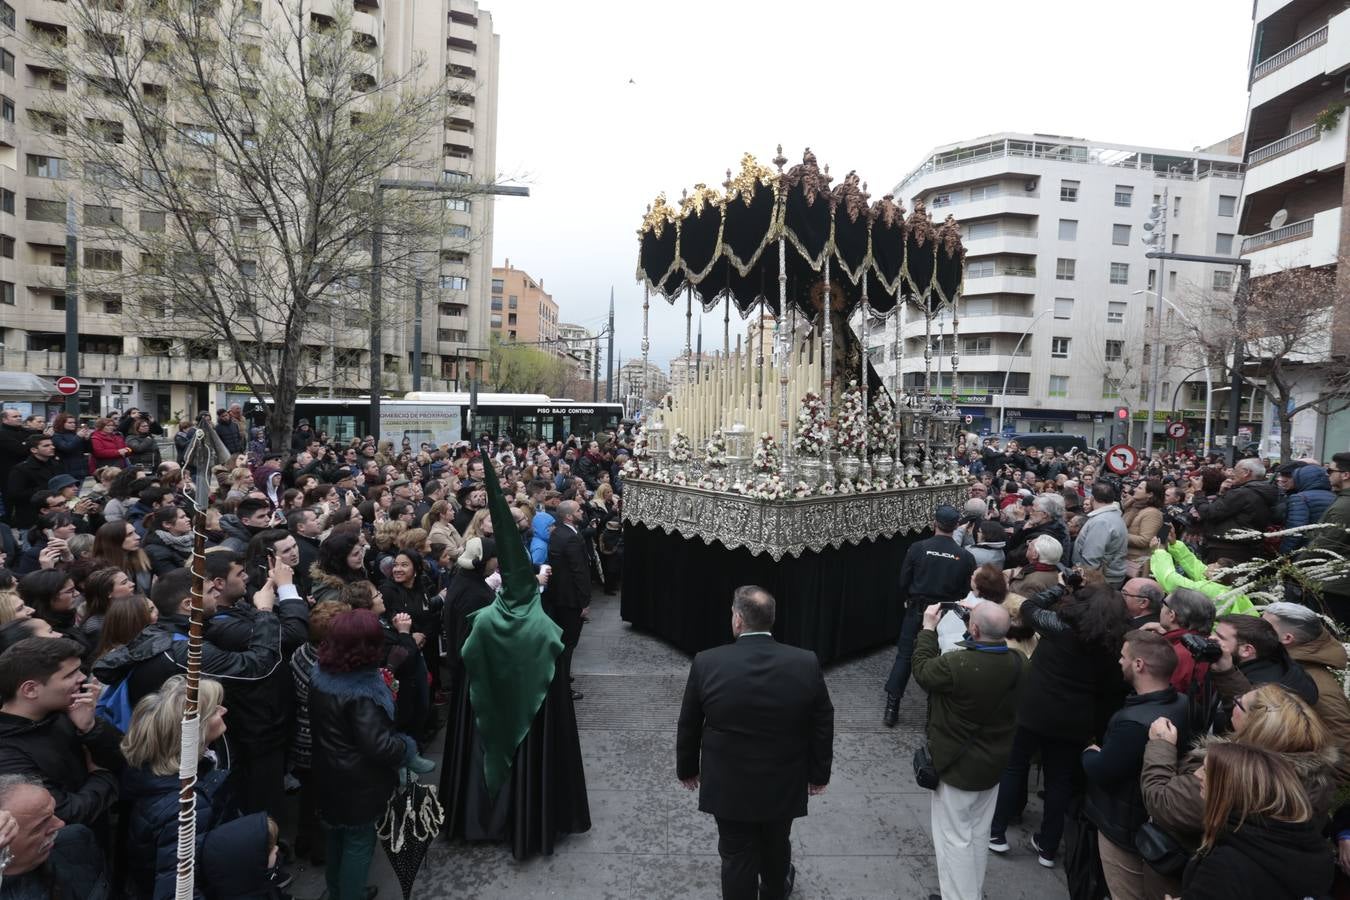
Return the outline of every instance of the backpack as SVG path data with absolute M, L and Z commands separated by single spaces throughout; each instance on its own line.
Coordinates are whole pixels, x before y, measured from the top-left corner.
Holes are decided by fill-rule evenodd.
M 130 701 L 129 690 L 130 672 L 128 675 L 115 685 L 107 688 L 102 692 L 96 704 L 95 710 L 96 716 L 110 723 L 124 735 L 129 728 L 132 720 L 133 706 Z M 187 636 L 175 632 L 171 638 L 175 642 L 188 640 Z

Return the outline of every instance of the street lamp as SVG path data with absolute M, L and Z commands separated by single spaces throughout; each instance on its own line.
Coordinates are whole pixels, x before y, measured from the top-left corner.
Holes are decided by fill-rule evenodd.
M 1157 345 L 1161 342 L 1162 320 L 1162 310 L 1159 304 L 1153 319 L 1154 347 L 1149 398 L 1148 418 L 1145 429 L 1145 454 L 1151 457 L 1160 378 L 1161 350 Z M 1166 248 L 1168 191 L 1164 189 L 1157 201 L 1152 204 L 1148 220 L 1143 225 L 1142 243 L 1160 251 Z M 1160 289 L 1164 283 L 1164 265 L 1160 262 L 1158 269 L 1157 285 Z
M 1002 390 L 1000 394 L 998 432 L 1001 436 L 1004 426 L 1004 422 L 1008 384 L 1011 373 L 1011 357 L 1006 371 Z M 1024 341 L 1039 320 L 1047 314 L 1053 311 L 1053 307 L 1049 307 L 1036 314 L 1017 341 L 1012 354 L 1012 358 L 1016 357 Z
M 1203 368 L 1205 376 L 1207 389 L 1206 394 L 1205 423 L 1202 455 L 1207 456 L 1211 448 L 1212 434 L 1212 404 L 1214 389 L 1206 350 L 1206 364 Z M 1199 333 L 1196 324 L 1185 312 L 1158 292 L 1142 289 L 1133 292 L 1133 295 L 1148 294 L 1153 296 L 1176 312 L 1181 318 L 1194 332 Z M 1175 391 L 1171 409 L 1175 409 Z M 1179 381 L 1177 390 L 1182 385 Z M 1151 432 L 1152 423 L 1149 426 Z M 1157 352 L 1155 347 L 1155 358 Z

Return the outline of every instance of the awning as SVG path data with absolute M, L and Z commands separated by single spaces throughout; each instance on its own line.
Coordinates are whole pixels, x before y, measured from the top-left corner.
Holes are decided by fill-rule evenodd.
M 9 401 L 38 401 L 47 400 L 60 395 L 54 382 L 31 373 L 0 372 L 0 400 Z

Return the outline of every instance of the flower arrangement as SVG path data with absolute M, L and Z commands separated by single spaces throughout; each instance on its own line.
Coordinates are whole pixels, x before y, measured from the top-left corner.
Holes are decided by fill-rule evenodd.
M 711 436 L 705 446 L 705 466 L 712 469 L 721 469 L 726 467 L 727 444 L 722 430 L 718 428 L 713 431 Z
M 867 439 L 867 422 L 864 416 L 863 398 L 862 391 L 856 380 L 851 380 L 842 395 L 837 419 L 839 448 L 844 454 L 857 456 L 862 454 Z
M 748 482 L 740 484 L 740 493 L 749 497 L 765 500 L 782 500 L 790 493 L 788 487 L 779 474 L 775 473 L 757 482 Z
M 818 491 L 821 495 L 828 496 L 834 496 L 837 492 L 835 486 L 827 481 L 826 483 L 822 484 Z
M 847 478 L 840 478 L 837 488 L 838 495 L 850 495 L 855 493 L 856 491 L 851 480 Z
M 781 467 L 781 456 L 775 440 L 768 432 L 762 432 L 752 458 L 752 470 L 757 473 L 776 474 Z
M 895 445 L 896 431 L 894 420 L 894 406 L 889 394 L 880 390 L 876 399 L 868 409 L 868 448 L 871 455 L 875 456 L 888 454 Z
M 670 463 L 686 463 L 691 459 L 692 453 L 689 439 L 681 428 L 676 428 L 670 439 L 669 456 Z
M 727 492 L 734 492 L 734 486 L 729 483 L 725 475 L 719 473 L 717 474 L 705 470 L 699 481 L 697 486 L 706 489 Z
M 793 452 L 805 456 L 818 457 L 824 454 L 828 440 L 827 413 L 823 399 L 814 392 L 807 392 L 802 398 L 796 421 L 796 435 L 793 442 Z
M 805 481 L 798 481 L 792 491 L 792 496 L 799 499 L 807 497 L 813 492 L 811 487 Z

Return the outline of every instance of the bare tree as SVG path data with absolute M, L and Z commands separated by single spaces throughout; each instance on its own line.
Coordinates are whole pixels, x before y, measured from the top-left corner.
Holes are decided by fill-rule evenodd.
M 395 321 L 404 315 L 398 302 L 370 311 L 371 234 L 384 234 L 381 277 L 393 299 L 435 259 L 427 251 L 445 247 L 445 200 L 476 191 L 468 181 L 446 185 L 443 196 L 377 190 L 381 178 L 441 179 L 439 127 L 456 88 L 418 60 L 402 74 L 389 76 L 366 38 L 350 29 L 350 7 L 330 19 L 293 0 L 264 12 L 257 0 L 69 0 L 65 35 L 35 43 L 34 54 L 70 86 L 39 114 L 80 180 L 68 188 L 83 204 L 85 255 L 82 289 L 120 294 L 147 336 L 183 338 L 197 351 L 224 345 L 253 395 L 271 400 L 267 426 L 275 447 L 288 445 L 295 399 L 302 388 L 324 384 L 358 361 L 363 341 L 338 351 L 333 335 L 370 327 L 372 314 Z M 334 345 L 333 359 L 322 360 L 322 346 Z
M 555 396 L 562 396 L 572 370 L 569 362 L 553 354 L 526 345 L 503 342 L 494 335 L 489 354 L 489 377 L 494 389 L 502 392 L 539 393 Z

